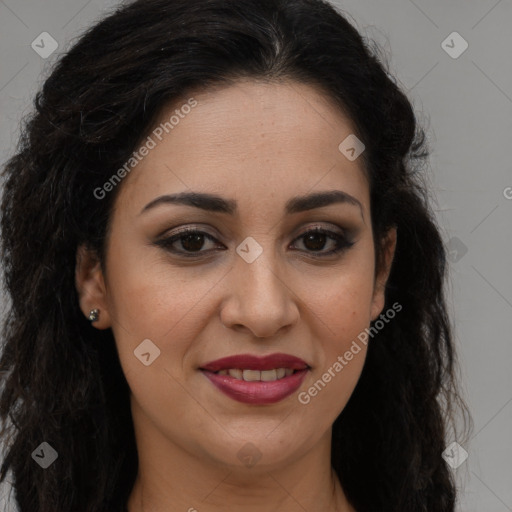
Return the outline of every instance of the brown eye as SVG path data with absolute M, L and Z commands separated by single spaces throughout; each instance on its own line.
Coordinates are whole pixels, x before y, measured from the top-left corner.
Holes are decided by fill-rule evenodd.
M 348 240 L 345 236 L 338 233 L 320 228 L 315 228 L 304 233 L 295 240 L 303 239 L 303 244 L 308 252 L 320 252 L 320 257 L 334 254 L 345 250 L 354 245 L 354 242 Z M 331 246 L 334 245 L 334 248 L 328 251 L 322 251 L 330 240 Z
M 181 244 L 184 249 L 188 251 L 199 251 L 203 247 L 204 243 L 204 235 L 200 234 L 189 234 L 181 237 Z
M 328 239 L 327 235 L 320 233 L 316 232 L 314 233 L 310 233 L 303 235 L 305 247 L 309 250 L 318 251 L 323 249 Z
M 304 249 L 298 249 L 317 257 L 322 257 L 332 255 L 343 251 L 355 244 L 343 235 L 332 231 L 320 228 L 309 229 L 295 240 L 303 240 Z M 216 249 L 202 250 L 207 241 L 214 242 L 218 242 L 214 237 L 205 232 L 194 229 L 187 228 L 169 237 L 157 241 L 155 244 L 174 254 L 181 255 L 187 257 L 194 257 L 209 253 Z M 326 246 L 331 246 L 330 250 L 324 251 Z M 217 243 L 217 249 L 222 244 Z
M 210 252 L 209 250 L 201 250 L 207 241 L 216 242 L 216 239 L 207 233 L 198 230 L 187 228 L 169 237 L 159 240 L 155 244 L 173 253 L 189 257 L 193 257 L 197 254 L 202 254 Z

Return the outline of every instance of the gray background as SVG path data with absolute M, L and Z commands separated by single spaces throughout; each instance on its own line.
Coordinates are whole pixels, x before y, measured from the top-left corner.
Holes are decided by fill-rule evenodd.
M 432 186 L 437 199 L 436 212 L 444 229 L 443 234 L 451 249 L 450 301 L 455 325 L 464 393 L 472 411 L 474 426 L 472 437 L 463 446 L 469 453 L 468 459 L 455 471 L 461 490 L 459 512 L 512 512 L 512 273 L 508 270 L 512 257 L 511 228 L 512 206 L 512 164 L 509 157 L 512 138 L 512 0 L 415 0 L 349 0 L 336 2 L 350 17 L 362 34 L 377 40 L 390 55 L 391 72 L 407 92 L 429 134 L 432 150 L 430 169 Z M 4 163 L 14 149 L 20 118 L 30 110 L 32 98 L 42 83 L 50 66 L 83 30 L 119 2 L 91 0 L 28 1 L 0 0 L 0 164 Z M 58 51 L 44 60 L 30 46 L 42 32 L 49 32 L 59 43 Z M 457 58 L 450 57 L 441 44 L 455 30 L 468 42 L 468 49 Z M 448 39 L 448 44 L 457 50 L 461 43 Z M 14 507 L 8 508 L 0 499 L 0 509 L 14 512 Z M 5 486 L 0 494 L 7 494 Z

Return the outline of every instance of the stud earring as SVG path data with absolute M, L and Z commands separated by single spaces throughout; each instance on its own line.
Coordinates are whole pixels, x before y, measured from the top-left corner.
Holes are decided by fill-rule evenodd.
M 89 316 L 88 318 L 90 322 L 94 322 L 98 320 L 99 316 L 99 309 L 94 309 L 90 311 Z

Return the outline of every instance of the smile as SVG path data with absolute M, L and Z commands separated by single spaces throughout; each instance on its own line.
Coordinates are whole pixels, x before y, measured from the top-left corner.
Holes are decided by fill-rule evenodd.
M 215 373 L 221 375 L 228 375 L 238 380 L 242 380 L 250 382 L 253 381 L 266 381 L 264 382 L 274 381 L 292 375 L 296 370 L 289 368 L 277 368 L 279 369 L 265 370 L 262 371 L 245 369 L 237 369 L 221 370 Z
M 200 368 L 202 372 L 217 389 L 232 399 L 241 402 L 254 405 L 275 403 L 284 399 L 293 393 L 300 387 L 310 368 L 302 359 L 286 354 L 273 354 L 262 357 L 248 354 L 241 354 L 216 360 L 204 365 Z

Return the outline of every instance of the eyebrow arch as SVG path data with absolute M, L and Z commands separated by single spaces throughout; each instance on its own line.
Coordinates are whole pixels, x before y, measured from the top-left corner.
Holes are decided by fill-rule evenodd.
M 227 199 L 212 194 L 196 192 L 185 192 L 175 194 L 159 196 L 147 204 L 141 211 L 139 215 L 151 209 L 164 204 L 179 204 L 196 207 L 206 211 L 222 213 L 233 215 L 237 212 L 237 204 L 235 200 Z M 285 214 L 292 214 L 327 206 L 337 203 L 343 203 L 358 206 L 364 221 L 363 208 L 361 202 L 351 195 L 340 190 L 331 190 L 292 198 L 287 201 L 285 205 Z

